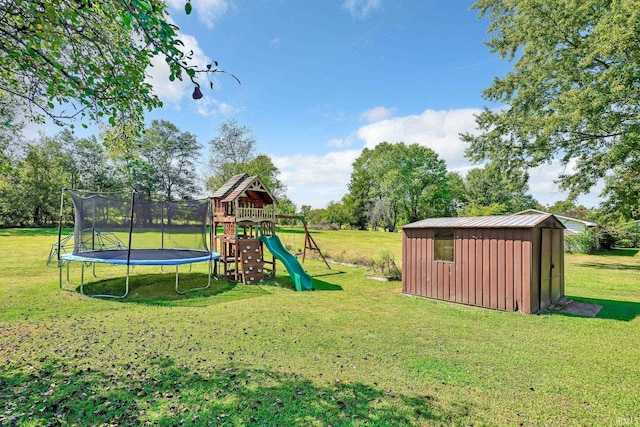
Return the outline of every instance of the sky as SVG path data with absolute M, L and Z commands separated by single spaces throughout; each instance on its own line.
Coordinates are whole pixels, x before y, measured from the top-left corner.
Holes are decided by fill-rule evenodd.
M 214 89 L 203 83 L 203 98 L 197 101 L 191 99 L 192 83 L 168 81 L 168 67 L 157 57 L 148 77 L 165 106 L 149 113 L 145 120 L 164 119 L 195 135 L 203 146 L 200 173 L 207 176 L 208 141 L 215 137 L 220 124 L 232 118 L 251 129 L 257 143 L 257 152 L 270 156 L 281 172 L 280 179 L 287 187 L 287 195 L 298 207 L 305 205 L 323 209 L 329 201 L 339 201 L 347 191 L 353 163 L 364 147 L 373 148 L 382 141 L 416 143 L 432 148 L 446 162 L 448 169 L 463 174 L 474 166 L 464 157 L 465 144 L 459 138 L 460 132 L 475 132 L 474 116 L 484 107 L 500 108 L 482 99 L 482 93 L 497 76 L 504 76 L 513 65 L 486 48 L 488 20 L 478 18 L 477 12 L 470 9 L 473 2 L 452 0 L 192 0 L 193 12 L 187 16 L 184 10 L 185 0 L 168 0 L 170 18 L 178 27 L 186 49 L 194 51 L 194 63 L 202 66 L 215 60 L 221 69 L 238 77 L 240 85 L 229 75 L 217 74 L 213 77 Z M 531 170 L 531 194 L 543 205 L 567 198 L 553 182 L 564 169 L 558 162 Z M 590 207 L 598 203 L 596 190 L 578 201 Z

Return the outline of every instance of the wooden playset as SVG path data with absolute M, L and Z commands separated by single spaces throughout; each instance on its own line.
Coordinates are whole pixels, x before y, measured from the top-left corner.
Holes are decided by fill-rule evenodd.
M 275 231 L 276 215 L 276 200 L 259 177 L 246 174 L 242 174 L 234 176 L 212 195 L 213 223 L 214 236 L 213 240 L 213 250 L 219 253 L 224 275 L 236 281 L 248 284 L 262 282 L 266 274 L 275 275 L 275 259 L 273 255 L 269 261 L 265 261 L 263 244 L 259 239 L 260 235 L 273 235 Z M 220 225 L 222 229 L 222 234 L 218 234 Z
M 234 176 L 212 195 L 211 199 L 213 216 L 213 251 L 220 254 L 219 261 L 222 265 L 222 272 L 227 278 L 247 284 L 262 282 L 267 277 L 275 277 L 276 267 L 276 258 L 282 262 L 292 279 L 297 290 L 312 290 L 312 278 L 302 267 L 295 256 L 289 252 L 275 234 L 277 219 L 282 218 L 301 220 L 305 231 L 304 261 L 307 249 L 317 251 L 330 269 L 317 244 L 309 233 L 303 217 L 295 216 L 277 216 L 276 211 L 276 199 L 258 177 L 241 174 Z M 269 260 L 265 259 L 265 245 L 271 255 Z

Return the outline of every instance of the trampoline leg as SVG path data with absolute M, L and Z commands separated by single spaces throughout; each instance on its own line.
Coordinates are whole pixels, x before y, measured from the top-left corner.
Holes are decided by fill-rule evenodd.
M 116 295 L 100 294 L 88 295 L 92 297 L 112 298 L 116 298 L 120 299 L 124 298 L 128 295 L 129 291 L 129 287 L 130 269 L 131 269 L 130 265 L 127 265 L 125 284 L 125 293 L 122 295 Z M 82 284 L 81 286 L 81 292 L 82 290 Z
M 178 265 L 176 265 L 176 279 L 175 283 L 176 287 L 176 293 L 181 294 L 181 292 L 179 290 L 179 278 L 178 269 Z M 183 291 L 182 293 L 184 293 Z
M 213 261 L 209 260 L 209 264 L 208 281 L 207 285 L 203 287 L 195 288 L 184 291 L 179 291 L 179 287 L 178 266 L 176 264 L 176 293 L 182 295 L 192 291 L 203 290 L 209 288 L 211 283 L 212 266 L 212 262 Z
M 63 289 L 70 284 L 69 281 L 69 262 L 61 261 L 59 261 L 59 285 L 60 289 Z M 66 281 L 63 285 L 63 272 L 62 270 L 66 263 Z
M 84 287 L 84 262 L 81 262 L 81 284 L 80 286 L 81 292 L 84 296 L 83 285 Z

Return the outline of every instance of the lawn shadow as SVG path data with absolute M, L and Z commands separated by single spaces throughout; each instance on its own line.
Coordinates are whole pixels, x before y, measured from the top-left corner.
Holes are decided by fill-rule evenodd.
M 290 277 L 288 276 L 278 276 L 276 280 L 270 280 L 266 282 L 260 285 L 267 286 L 276 286 L 293 291 L 296 291 L 295 285 Z M 313 276 L 313 291 L 340 291 L 344 289 L 341 286 L 326 282 L 315 278 L 317 276 Z
M 589 298 L 574 296 L 566 296 L 571 300 L 585 303 L 598 305 L 602 307 L 595 318 L 600 319 L 609 319 L 623 321 L 632 321 L 640 315 L 640 303 L 631 301 L 623 301 Z M 567 316 L 574 317 L 582 317 L 573 314 L 550 310 L 544 314 Z
M 78 360 L 71 356 L 51 358 L 29 370 L 20 369 L 20 364 L 5 366 L 0 372 L 0 385 L 4 391 L 0 423 L 20 425 L 83 425 L 89 420 L 94 425 L 223 425 L 444 425 L 454 424 L 471 413 L 468 405 L 455 402 L 441 402 L 429 395 L 406 395 L 398 390 L 384 389 L 358 382 L 348 383 L 337 379 L 333 382 L 315 381 L 297 374 L 255 369 L 236 364 L 195 366 L 191 368 L 153 350 L 147 350 L 141 355 L 147 363 L 116 363 L 98 364 L 88 355 Z
M 576 264 L 581 267 L 593 268 L 598 269 L 621 270 L 631 270 L 640 271 L 640 265 L 631 265 L 618 263 L 596 262 L 584 262 L 582 263 Z
M 314 278 L 318 277 L 322 277 L 329 276 L 345 274 L 345 272 L 343 271 L 335 271 L 331 270 L 333 271 L 328 273 L 314 274 L 313 276 Z
M 339 285 L 338 285 L 319 280 L 315 278 L 319 276 L 314 276 L 313 281 L 313 287 L 315 291 L 341 291 L 344 289 Z
M 237 283 L 220 278 L 211 280 L 210 288 L 191 291 L 188 290 L 205 287 L 208 279 L 206 273 L 181 273 L 179 277 L 180 291 L 190 291 L 183 294 L 176 293 L 175 284 L 175 273 L 163 273 L 161 274 L 143 274 L 130 276 L 128 295 L 124 298 L 115 298 L 111 300 L 126 303 L 169 306 L 198 305 L 209 305 L 210 301 L 204 301 L 211 297 L 220 296 L 236 288 Z M 87 295 L 123 295 L 125 291 L 125 277 L 114 277 L 85 283 L 83 292 Z M 253 292 L 238 292 L 235 298 L 225 298 L 225 301 L 262 296 Z M 74 289 L 80 293 L 80 285 Z M 266 290 L 260 294 L 269 294 Z
M 640 249 L 630 248 L 614 248 L 616 249 L 604 250 L 600 251 L 593 255 L 598 256 L 615 256 L 634 257 L 640 250 Z

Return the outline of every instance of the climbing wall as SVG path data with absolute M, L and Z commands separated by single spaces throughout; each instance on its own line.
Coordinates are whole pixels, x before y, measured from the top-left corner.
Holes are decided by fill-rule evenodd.
M 263 259 L 262 247 L 258 239 L 239 239 L 237 245 L 239 253 L 239 267 L 241 275 L 241 281 L 246 284 L 253 284 L 262 282 L 264 280 Z

